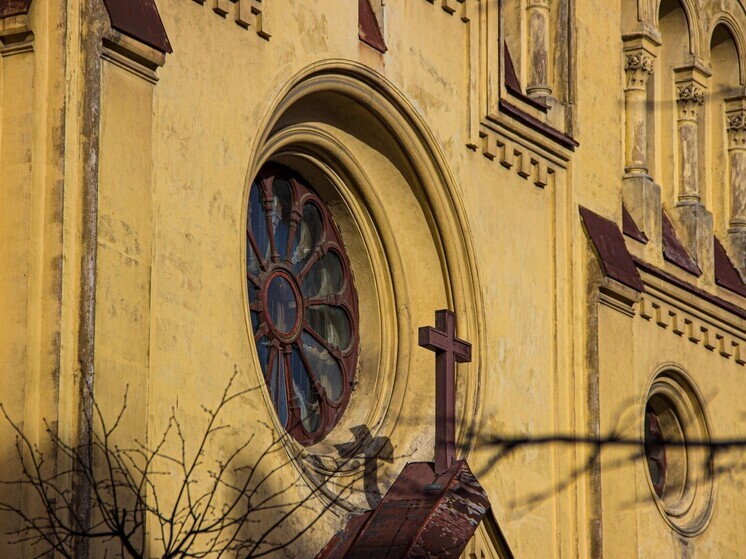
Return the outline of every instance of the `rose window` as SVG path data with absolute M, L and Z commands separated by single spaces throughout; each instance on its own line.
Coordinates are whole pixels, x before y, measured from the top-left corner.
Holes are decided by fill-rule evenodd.
M 327 207 L 308 183 L 297 174 L 282 166 L 262 169 L 250 189 L 247 225 L 247 274 L 251 321 L 260 364 L 280 422 L 288 432 L 303 444 L 312 444 L 323 438 L 336 424 L 348 402 L 355 373 L 358 347 L 358 316 L 357 299 L 349 261 L 337 228 Z

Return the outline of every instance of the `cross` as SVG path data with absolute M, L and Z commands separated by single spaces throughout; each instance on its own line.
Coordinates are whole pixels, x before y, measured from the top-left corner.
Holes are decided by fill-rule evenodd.
M 435 470 L 436 474 L 441 474 L 447 471 L 455 457 L 455 363 L 471 362 L 471 344 L 455 337 L 455 314 L 448 310 L 440 310 L 435 312 L 436 320 L 436 327 L 419 327 L 419 345 L 436 353 L 436 403 Z

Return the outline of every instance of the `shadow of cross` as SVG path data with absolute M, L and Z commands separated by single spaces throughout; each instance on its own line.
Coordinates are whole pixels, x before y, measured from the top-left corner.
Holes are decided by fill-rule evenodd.
M 455 337 L 455 314 L 448 310 L 438 310 L 435 314 L 435 327 L 419 327 L 419 345 L 436 353 L 436 384 L 435 465 L 435 473 L 441 474 L 447 471 L 455 457 L 455 363 L 471 362 L 471 344 Z
M 354 441 L 333 446 L 343 455 L 353 455 L 362 450 L 362 460 L 364 464 L 363 482 L 366 499 L 370 508 L 374 508 L 381 502 L 382 494 L 378 484 L 378 476 L 379 462 L 393 463 L 393 445 L 388 437 L 373 437 L 367 426 L 359 425 L 350 429 L 354 436 Z

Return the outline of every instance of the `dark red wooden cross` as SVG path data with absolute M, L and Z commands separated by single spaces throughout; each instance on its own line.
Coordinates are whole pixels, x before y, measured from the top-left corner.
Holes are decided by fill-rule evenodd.
M 440 310 L 435 312 L 436 318 L 436 327 L 419 327 L 419 345 L 436 353 L 436 419 L 435 452 L 435 472 L 439 474 L 446 472 L 455 458 L 455 362 L 471 362 L 471 344 L 455 337 L 455 314 L 447 310 Z

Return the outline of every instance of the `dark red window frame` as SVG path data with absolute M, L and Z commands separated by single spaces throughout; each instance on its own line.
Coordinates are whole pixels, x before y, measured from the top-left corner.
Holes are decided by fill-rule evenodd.
M 358 302 L 349 260 L 340 234 L 326 205 L 313 188 L 300 174 L 284 166 L 269 164 L 262 168 L 251 187 L 246 231 L 248 292 L 252 326 L 258 354 L 266 382 L 281 423 L 294 438 L 304 445 L 314 444 L 324 438 L 340 419 L 348 403 L 355 377 L 359 344 Z M 273 321 L 284 321 L 287 313 L 289 322 L 278 327 Z

